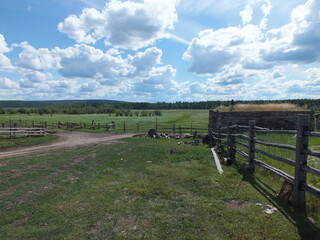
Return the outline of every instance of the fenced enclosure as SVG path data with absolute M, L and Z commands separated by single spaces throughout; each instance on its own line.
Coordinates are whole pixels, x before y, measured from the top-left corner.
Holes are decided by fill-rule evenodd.
M 8 138 L 25 137 L 46 136 L 46 132 L 44 128 L 23 128 L 11 127 L 9 128 L 0 128 L 0 137 Z
M 64 122 L 58 121 L 59 122 L 51 121 L 53 122 L 44 121 L 36 121 L 14 120 L 10 120 L 6 122 L 0 122 L 0 128 L 3 129 L 25 128 L 34 129 L 38 128 L 47 129 L 77 130 L 84 131 L 113 132 L 121 132 L 125 133 L 129 132 L 134 133 L 147 133 L 149 129 L 154 129 L 160 133 L 190 133 L 194 134 L 196 132 L 200 134 L 206 134 L 208 130 L 207 126 L 203 124 L 201 127 L 199 124 L 189 123 L 184 123 L 180 124 L 174 123 L 173 124 L 163 123 L 157 118 L 153 119 L 149 119 L 144 121 L 127 121 L 119 120 L 102 122 L 98 122 L 94 120 L 87 122 Z
M 305 193 L 308 192 L 320 199 L 320 190 L 309 182 L 319 185 L 320 179 L 320 170 L 313 166 L 307 164 L 310 157 L 316 157 L 318 163 L 320 160 L 320 152 L 315 151 L 310 149 L 309 142 L 311 137 L 320 140 L 320 133 L 310 131 L 310 119 L 308 115 L 298 115 L 297 130 L 272 130 L 255 126 L 255 121 L 250 121 L 248 126 L 228 124 L 227 128 L 217 126 L 216 129 L 209 129 L 209 133 L 215 141 L 218 148 L 226 147 L 226 153 L 227 157 L 235 161 L 237 154 L 247 159 L 249 169 L 254 173 L 255 166 L 259 166 L 282 178 L 287 182 L 291 184 L 293 189 L 292 196 L 294 205 L 300 206 L 305 204 Z M 263 139 L 262 135 L 272 135 L 272 140 L 277 138 L 273 136 L 280 135 L 291 136 L 290 141 L 295 140 L 295 146 L 292 144 L 288 144 L 269 142 Z M 271 165 L 258 158 L 271 159 L 271 164 L 274 161 L 280 162 L 281 169 Z M 285 156 L 281 156 L 284 151 L 291 151 L 291 159 Z M 273 153 L 268 152 L 263 148 L 272 148 Z M 276 155 L 274 149 L 280 149 L 279 155 Z M 284 154 L 289 156 L 290 154 Z M 290 166 L 289 168 L 285 166 Z

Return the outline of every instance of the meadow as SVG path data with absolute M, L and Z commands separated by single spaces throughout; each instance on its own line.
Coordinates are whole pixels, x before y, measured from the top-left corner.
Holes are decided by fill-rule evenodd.
M 247 172 L 245 166 L 240 163 L 230 167 L 224 167 L 224 174 L 220 175 L 215 168 L 210 150 L 207 145 L 194 146 L 177 144 L 177 140 L 138 138 L 125 139 L 120 144 L 91 146 L 39 153 L 26 156 L 0 160 L 0 210 L 2 214 L 0 221 L 0 239 L 213 239 L 217 240 L 264 239 L 294 240 L 299 239 L 320 239 L 319 225 L 311 224 L 307 218 L 311 214 L 316 221 L 320 220 L 314 213 L 295 212 L 290 205 L 283 205 L 278 202 L 275 195 L 278 190 L 278 180 L 265 175 L 253 176 Z M 271 215 L 266 212 L 273 207 L 277 208 Z
M 65 114 L 45 114 L 41 115 L 37 114 L 0 114 L 0 123 L 9 123 L 9 121 L 15 122 L 19 125 L 27 126 L 33 123 L 39 125 L 46 123 L 49 128 L 52 126 L 57 129 L 57 123 L 60 122 L 84 123 L 88 126 L 92 125 L 92 121 L 97 124 L 100 123 L 101 126 L 105 126 L 105 124 L 115 120 L 116 124 L 116 129 L 112 131 L 121 132 L 125 124 L 127 131 L 135 132 L 146 132 L 152 128 L 156 128 L 156 123 L 159 128 L 172 128 L 174 123 L 177 128 L 180 126 L 191 128 L 191 127 L 203 128 L 207 129 L 208 125 L 209 114 L 209 110 L 161 110 L 161 116 L 136 116 L 135 110 L 132 110 L 133 116 L 116 116 L 116 114 L 81 114 L 77 115 Z M 105 132 L 105 128 L 98 131 L 97 129 L 93 132 Z M 85 131 L 93 131 L 88 129 Z M 151 110 L 146 112 L 152 112 Z
M 279 202 L 276 196 L 283 182 L 280 178 L 258 167 L 253 175 L 247 171 L 246 160 L 237 154 L 237 164 L 229 167 L 223 166 L 224 172 L 221 176 L 217 173 L 209 146 L 177 145 L 180 140 L 164 139 L 133 138 L 122 140 L 120 144 L 87 146 L 33 154 L 21 157 L 0 159 L 0 210 L 3 216 L 0 220 L 0 239 L 167 239 L 285 239 L 303 239 L 307 240 L 320 239 L 320 200 L 307 194 L 307 206 L 305 210 L 294 209 L 292 205 Z M 137 123 L 141 123 L 140 131 L 145 132 L 158 122 L 158 127 L 173 125 L 207 127 L 208 121 L 208 110 L 162 110 L 162 116 L 118 116 L 106 114 L 65 115 L 1 115 L 0 122 L 16 121 L 39 122 L 93 122 L 104 123 L 114 121 L 122 127 L 122 121 L 133 128 Z M 15 145 L 34 144 L 57 140 L 52 135 L 44 138 L 13 139 L 0 141 L 0 146 L 16 141 Z M 268 141 L 294 145 L 295 139 L 292 135 L 266 134 L 257 137 Z M 291 151 L 261 146 L 264 150 L 291 159 L 295 159 Z M 289 166 L 256 154 L 269 164 L 292 174 L 293 169 Z M 320 139 L 311 137 L 310 142 L 311 148 L 319 151 Z M 308 177 L 308 182 L 318 187 L 320 180 Z M 318 167 L 319 160 L 310 159 L 310 166 Z M 106 132 L 101 129 L 86 131 L 99 132 Z M 274 210 L 271 215 L 266 212 Z

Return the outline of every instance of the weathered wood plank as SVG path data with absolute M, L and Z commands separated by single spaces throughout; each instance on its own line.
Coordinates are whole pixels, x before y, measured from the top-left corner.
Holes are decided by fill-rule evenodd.
M 295 151 L 296 149 L 296 147 L 294 146 L 289 145 L 285 144 L 281 144 L 273 143 L 265 142 L 255 139 L 254 142 L 265 146 L 274 147 L 290 150 Z
M 254 162 L 255 164 L 272 172 L 280 177 L 285 179 L 292 183 L 293 183 L 294 179 L 293 176 L 291 176 L 283 171 L 274 167 L 271 166 L 267 164 L 262 161 L 255 159 Z
M 255 151 L 256 152 L 264 155 L 275 160 L 285 163 L 292 166 L 295 166 L 295 161 L 291 160 L 278 156 L 272 154 L 256 148 Z

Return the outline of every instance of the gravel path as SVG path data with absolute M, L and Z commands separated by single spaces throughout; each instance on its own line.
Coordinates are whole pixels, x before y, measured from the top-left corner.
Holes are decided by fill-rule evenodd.
M 55 142 L 48 144 L 43 145 L 31 146 L 11 148 L 6 150 L 2 150 L 0 153 L 0 159 L 9 157 L 13 157 L 23 155 L 25 155 L 37 152 L 43 152 L 55 149 L 62 148 L 76 147 L 76 146 L 96 144 L 111 144 L 116 142 L 117 140 L 125 138 L 131 137 L 135 134 L 96 134 L 92 133 L 74 132 L 58 132 L 59 140 Z

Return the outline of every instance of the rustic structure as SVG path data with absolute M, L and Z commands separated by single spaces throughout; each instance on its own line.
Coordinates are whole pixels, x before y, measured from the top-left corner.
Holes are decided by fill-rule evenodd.
M 316 114 L 315 117 L 315 122 L 317 123 L 315 123 L 317 131 L 318 130 L 320 130 L 320 114 Z
M 214 129 L 219 125 L 223 127 L 230 123 L 234 125 L 243 125 L 248 126 L 250 120 L 255 120 L 257 126 L 272 129 L 277 129 L 296 130 L 297 126 L 297 119 L 298 115 L 302 114 L 306 114 L 310 116 L 310 126 L 312 131 L 314 128 L 314 113 L 311 111 L 266 111 L 244 112 L 222 112 L 210 110 L 209 119 L 209 128 Z M 320 117 L 318 117 L 319 121 L 320 126 Z

